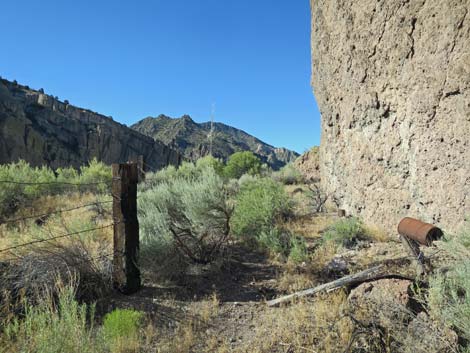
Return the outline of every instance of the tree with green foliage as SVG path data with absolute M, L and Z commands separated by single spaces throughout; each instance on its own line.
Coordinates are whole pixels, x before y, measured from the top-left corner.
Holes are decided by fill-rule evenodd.
M 244 151 L 242 152 L 236 152 L 230 156 L 225 168 L 224 172 L 227 177 L 237 179 L 246 174 L 256 175 L 260 174 L 262 164 L 259 158 L 255 156 L 253 152 L 249 151 Z

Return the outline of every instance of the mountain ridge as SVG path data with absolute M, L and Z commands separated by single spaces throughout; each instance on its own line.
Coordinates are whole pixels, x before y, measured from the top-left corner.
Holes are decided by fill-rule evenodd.
M 9 163 L 22 159 L 34 166 L 47 165 L 53 168 L 68 166 L 78 167 L 87 163 L 92 159 L 96 158 L 108 164 L 129 161 L 142 155 L 150 169 L 159 169 L 170 164 L 177 165 L 181 162 L 182 156 L 174 150 L 160 142 L 139 133 L 118 122 L 107 116 L 69 104 L 66 100 L 62 102 L 56 97 L 44 93 L 43 89 L 35 90 L 27 86 L 0 78 L 0 163 Z
M 196 123 L 189 115 L 184 115 L 179 118 L 174 118 L 161 114 L 156 117 L 147 117 L 130 126 L 130 128 L 164 143 L 176 149 L 191 161 L 208 154 L 210 148 L 209 138 L 211 122 Z M 225 160 L 234 152 L 250 150 L 264 162 L 268 164 L 274 169 L 278 169 L 286 164 L 295 160 L 300 155 L 296 152 L 282 147 L 275 147 L 238 128 L 219 122 L 214 122 L 213 155 L 218 158 Z

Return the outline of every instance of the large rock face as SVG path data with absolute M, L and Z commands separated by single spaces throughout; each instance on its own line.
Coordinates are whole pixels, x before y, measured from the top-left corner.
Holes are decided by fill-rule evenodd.
M 322 181 L 328 192 L 335 195 L 341 207 L 351 214 L 360 216 L 393 232 L 401 217 L 414 216 L 439 225 L 448 231 L 455 232 L 470 213 L 470 0 L 312 0 L 312 83 L 322 115 L 321 168 Z
M 95 157 L 106 163 L 125 162 L 133 159 L 142 154 L 149 169 L 158 169 L 170 164 L 179 164 L 181 157 L 177 152 L 167 146 L 114 121 L 108 117 L 64 103 L 50 96 L 6 80 L 0 80 L 0 163 L 8 163 L 22 159 L 34 166 L 47 165 L 53 168 L 68 166 L 80 167 Z

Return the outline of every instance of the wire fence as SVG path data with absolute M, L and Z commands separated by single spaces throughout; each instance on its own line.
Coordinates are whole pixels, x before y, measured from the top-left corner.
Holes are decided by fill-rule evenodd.
M 4 220 L 0 219 L 0 225 L 17 223 L 33 219 L 42 220 L 52 215 L 62 214 L 85 208 L 113 203 L 114 199 L 121 200 L 119 196 L 111 194 L 112 200 L 97 201 L 68 208 L 54 210 L 50 212 L 37 214 L 9 219 Z M 105 225 L 62 234 L 40 239 L 34 239 L 34 240 L 0 249 L 0 254 L 21 248 L 42 243 L 95 231 L 112 227 L 121 222 L 115 222 L 115 221 L 110 224 Z M 5 180 L 0 180 L 0 184 L 11 184 L 27 186 L 43 186 L 47 185 L 62 186 L 89 186 L 106 185 L 111 187 L 111 183 L 107 182 L 76 183 L 68 182 L 29 182 Z M 113 178 L 113 181 L 119 179 L 121 178 Z
M 83 183 L 61 182 L 56 181 L 48 182 L 26 182 L 18 181 L 0 180 L 0 184 L 7 184 L 26 185 L 30 186 L 37 185 L 37 186 L 44 185 L 55 185 L 59 186 L 63 185 L 74 186 L 87 186 L 106 185 L 111 186 L 111 183 L 107 182 L 103 182 Z
M 107 200 L 105 201 L 98 201 L 70 208 L 57 210 L 46 213 L 37 214 L 18 218 L 3 220 L 0 219 L 0 225 L 3 224 L 7 224 L 16 223 L 32 219 L 39 219 L 47 217 L 51 215 L 64 213 L 69 212 L 83 208 L 85 208 L 104 204 L 108 204 L 113 202 L 113 200 Z
M 121 222 L 114 222 L 112 223 L 104 226 L 96 227 L 68 233 L 47 238 L 33 240 L 28 242 L 12 246 L 6 248 L 0 249 L 0 253 L 1 253 L 13 250 L 20 248 L 29 246 L 35 244 L 46 242 L 50 242 L 50 241 L 68 237 L 81 234 L 109 228 L 120 223 Z

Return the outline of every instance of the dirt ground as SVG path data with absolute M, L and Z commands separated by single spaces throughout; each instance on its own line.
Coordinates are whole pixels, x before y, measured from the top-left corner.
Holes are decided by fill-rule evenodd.
M 294 291 L 311 287 L 341 277 L 345 273 L 337 273 L 306 264 L 291 265 L 271 259 L 265 254 L 254 251 L 234 242 L 229 246 L 222 262 L 208 266 L 195 266 L 176 282 L 169 285 L 146 283 L 141 291 L 130 296 L 116 295 L 106 303 L 105 312 L 117 308 L 132 308 L 146 312 L 156 333 L 150 346 L 154 352 L 250 352 L 250 346 L 259 344 L 260 337 L 259 328 L 266 324 L 266 320 L 276 314 L 281 309 L 267 307 L 266 301 Z M 387 242 L 372 242 L 354 250 L 346 250 L 340 255 L 341 261 L 345 261 L 349 272 L 359 271 L 379 261 L 398 259 L 406 255 L 401 244 L 395 241 Z M 303 220 L 303 226 L 322 231 L 322 227 L 314 223 L 320 223 L 325 227 L 330 223 L 323 220 L 312 218 L 308 221 Z M 310 253 L 315 251 L 317 237 L 306 237 Z M 308 349 L 288 350 L 280 344 L 276 352 L 308 351 Z

